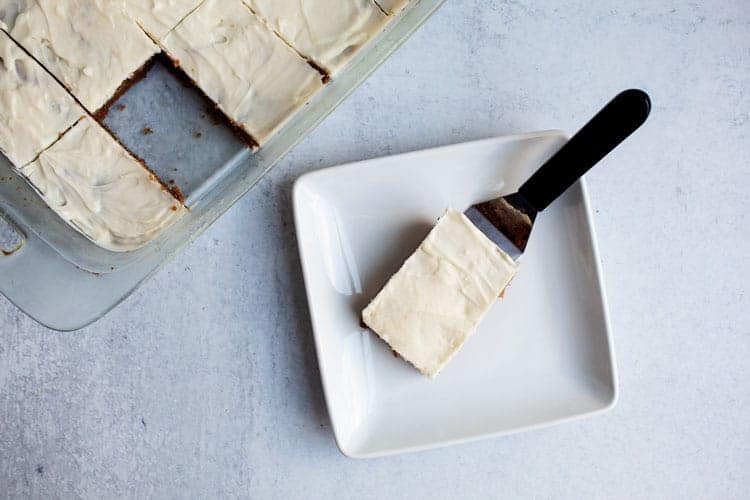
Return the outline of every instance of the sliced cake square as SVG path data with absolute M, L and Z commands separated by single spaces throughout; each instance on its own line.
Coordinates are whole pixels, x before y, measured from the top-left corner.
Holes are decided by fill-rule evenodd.
M 79 120 L 86 113 L 59 83 L 4 33 L 0 30 L 0 150 L 18 169 L 32 161 L 46 148 L 58 139 L 62 133 Z
M 460 212 L 448 209 L 418 248 L 365 309 L 362 314 L 363 322 L 386 342 L 402 357 L 427 376 L 435 377 L 475 331 L 485 314 L 516 273 L 517 266 L 509 256 L 492 242 Z
M 261 144 L 297 110 L 322 86 L 322 76 L 245 7 L 240 0 L 206 0 L 166 36 L 162 44 L 170 57 L 229 118 Z
M 301 54 L 329 73 L 334 75 L 376 33 L 384 26 L 389 18 L 370 0 L 244 0 L 246 4 L 274 30 Z
M 37 160 L 23 167 L 21 171 L 50 207 L 64 220 L 100 247 L 117 252 L 131 251 L 140 248 L 152 240 L 187 211 L 136 158 L 132 156 L 93 119 L 87 116 L 72 127 L 60 140 L 39 155 Z
M 135 21 L 155 40 L 160 41 L 185 17 L 200 4 L 202 0 L 121 0 L 123 9 L 128 16 Z
M 159 50 L 146 34 L 130 19 L 125 15 L 114 0 L 0 0 L 0 20 L 9 34 L 63 84 L 92 113 L 97 111 L 111 99 L 122 84 L 126 81 Z

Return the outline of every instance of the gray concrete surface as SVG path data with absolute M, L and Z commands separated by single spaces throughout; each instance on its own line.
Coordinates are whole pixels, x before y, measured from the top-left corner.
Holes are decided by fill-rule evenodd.
M 747 498 L 750 479 L 750 308 L 748 297 L 750 233 L 747 198 L 750 179 L 750 7 L 747 0 L 594 2 L 453 0 L 246 198 L 162 272 L 102 321 L 73 335 L 45 331 L 0 298 L 0 497 L 67 498 L 159 497 L 360 498 Z M 336 449 L 321 392 L 290 210 L 290 185 L 300 173 L 353 160 L 522 131 L 552 128 L 574 130 L 617 91 L 632 86 L 648 89 L 655 103 L 652 118 L 642 131 L 588 176 L 610 302 L 621 389 L 618 407 L 604 416 L 510 437 L 411 455 L 365 461 L 346 460 Z

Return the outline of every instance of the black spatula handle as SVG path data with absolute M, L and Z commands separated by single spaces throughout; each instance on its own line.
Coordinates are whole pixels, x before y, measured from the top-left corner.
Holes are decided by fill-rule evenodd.
M 592 167 L 644 123 L 650 112 L 651 104 L 649 97 L 643 90 L 631 89 L 618 94 L 529 179 L 518 191 L 537 211 L 543 210 Z

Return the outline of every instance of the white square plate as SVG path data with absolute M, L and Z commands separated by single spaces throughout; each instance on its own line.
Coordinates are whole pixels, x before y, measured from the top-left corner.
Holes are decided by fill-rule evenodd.
M 294 186 L 294 205 L 297 234 L 325 396 L 338 446 L 349 457 L 368 457 L 427 448 L 509 433 L 610 409 L 616 399 L 616 380 L 605 299 L 585 186 L 579 182 L 539 216 L 518 274 L 502 299 L 496 302 L 474 335 L 435 380 L 428 379 L 404 361 L 394 356 L 386 344 L 360 324 L 360 312 L 423 239 L 447 206 L 462 210 L 473 204 L 514 190 L 566 141 L 565 134 L 553 131 L 497 138 L 349 164 L 305 174 Z

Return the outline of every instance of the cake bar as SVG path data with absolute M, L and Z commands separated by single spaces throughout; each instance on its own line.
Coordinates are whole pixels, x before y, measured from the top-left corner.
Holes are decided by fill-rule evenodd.
M 184 18 L 201 3 L 201 0 L 121 0 L 124 12 L 132 19 L 137 22 L 146 33 L 155 40 L 160 41 Z
M 62 133 L 78 121 L 85 113 L 70 95 L 35 61 L 4 33 L 0 30 L 0 150 L 18 169 L 32 161 L 46 148 L 59 138 Z
M 120 86 L 130 78 L 159 50 L 136 23 L 127 17 L 114 0 L 0 0 L 0 22 L 6 31 L 69 90 L 87 110 L 93 113 L 103 107 L 115 94 Z
M 53 210 L 68 223 L 100 247 L 117 252 L 132 251 L 145 245 L 184 214 L 186 210 L 137 159 L 132 156 L 95 121 L 89 117 L 85 117 L 73 126 L 61 139 L 39 155 L 38 159 L 22 168 L 21 172 Z
M 239 0 L 206 0 L 165 37 L 162 44 L 169 56 L 230 119 L 261 144 L 316 92 L 322 85 L 322 76 L 277 36 Z
M 244 0 L 251 10 L 259 16 L 290 45 L 304 57 L 310 60 L 330 74 L 334 74 L 376 33 L 384 26 L 388 19 L 372 0 Z
M 424 374 L 431 377 L 436 376 L 475 331 L 479 323 L 499 295 L 516 273 L 517 267 L 513 260 L 482 233 L 460 212 L 448 209 L 416 251 L 409 258 L 362 313 L 363 321 L 397 353 Z

